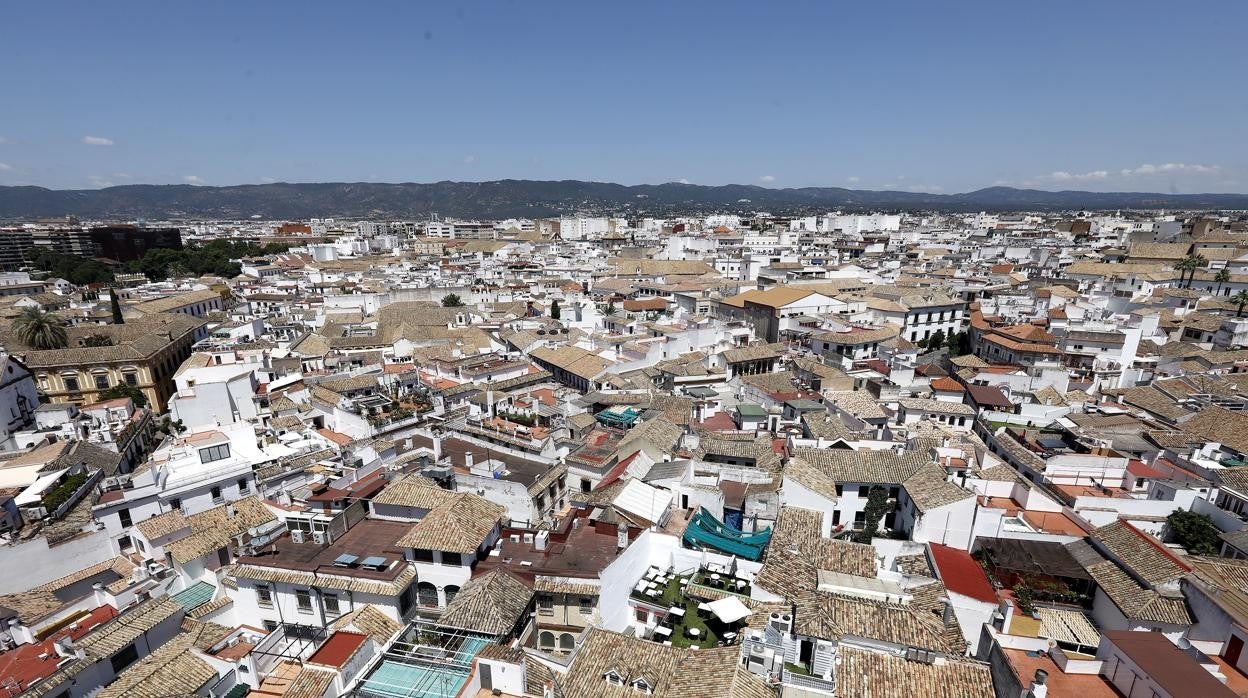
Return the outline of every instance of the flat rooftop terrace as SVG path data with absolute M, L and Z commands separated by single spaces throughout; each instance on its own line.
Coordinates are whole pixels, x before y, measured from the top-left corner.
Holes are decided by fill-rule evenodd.
M 318 545 L 307 535 L 302 543 L 295 543 L 288 533 L 255 555 L 239 557 L 239 562 L 243 564 L 325 574 L 339 575 L 371 580 L 390 581 L 398 577 L 404 568 L 404 550 L 396 543 L 413 525 L 408 523 L 365 519 L 349 529 L 330 544 Z M 365 568 L 358 564 L 369 557 L 384 557 L 388 566 L 381 570 Z M 345 555 L 356 556 L 355 566 L 335 565 L 335 560 Z

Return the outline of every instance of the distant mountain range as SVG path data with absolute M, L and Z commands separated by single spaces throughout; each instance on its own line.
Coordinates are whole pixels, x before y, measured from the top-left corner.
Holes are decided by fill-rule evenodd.
M 1028 211 L 1134 209 L 1248 209 L 1248 194 L 1101 193 L 1081 191 L 1048 191 L 993 187 L 955 195 L 820 187 L 779 189 L 745 185 L 706 186 L 676 183 L 631 186 L 570 180 L 558 181 L 502 180 L 489 182 L 383 183 L 282 183 L 214 187 L 182 185 L 130 185 L 91 190 L 54 190 L 30 186 L 0 186 L 0 220 L 73 216 L 96 219 L 207 219 L 303 219 L 313 217 L 350 217 L 423 218 L 435 213 L 445 216 L 491 218 L 552 216 L 574 212 L 661 215 L 677 213 L 767 211 L 778 214 L 823 213 L 831 209 L 852 210 Z

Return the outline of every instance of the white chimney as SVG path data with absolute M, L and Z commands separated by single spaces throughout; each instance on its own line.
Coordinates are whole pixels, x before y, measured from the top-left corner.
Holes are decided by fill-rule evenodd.
M 1033 680 L 1027 694 L 1031 698 L 1046 698 L 1047 694 L 1047 681 L 1048 673 L 1043 669 L 1036 669 Z
M 10 637 L 18 644 L 32 644 L 35 640 L 34 635 L 30 628 L 22 624 L 18 618 L 11 618 L 8 622 Z
M 474 463 L 474 457 L 472 452 L 466 452 L 464 457 L 465 461 L 465 467 L 470 471 L 472 471 Z
M 442 436 L 439 434 L 435 434 L 432 439 L 433 458 L 434 464 L 441 460 L 442 454 Z M 410 438 L 408 444 L 410 449 Z

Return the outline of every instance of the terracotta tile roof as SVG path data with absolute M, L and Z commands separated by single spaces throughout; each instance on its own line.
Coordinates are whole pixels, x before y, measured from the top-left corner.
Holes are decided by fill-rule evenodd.
M 338 675 L 336 671 L 308 666 L 303 666 L 295 678 L 282 694 L 282 698 L 324 698 Z
M 839 663 L 836 669 L 837 695 L 842 698 L 910 698 L 914 696 L 929 698 L 991 698 L 996 695 L 989 666 L 982 663 L 962 660 L 939 664 L 925 664 L 877 652 L 864 650 L 843 645 L 838 648 Z
M 1166 549 L 1163 544 L 1125 521 L 1116 521 L 1096 529 L 1090 537 L 1093 542 L 1107 551 L 1120 563 L 1149 585 L 1158 585 L 1175 580 L 1189 572 L 1190 568 Z
M 917 472 L 923 464 L 930 462 L 930 457 L 925 453 L 914 451 L 897 452 L 890 450 L 864 450 L 860 451 L 806 448 L 798 448 L 794 451 L 794 457 L 802 459 L 834 481 L 840 483 L 884 484 L 900 484 Z
M 196 694 L 217 677 L 217 670 L 193 652 L 194 641 L 197 634 L 181 633 L 143 659 L 123 671 L 117 679 L 98 693 L 96 698 L 164 698 L 168 696 Z
M 179 562 L 184 564 L 228 545 L 232 538 L 252 528 L 275 520 L 276 516 L 255 495 L 232 502 L 234 516 L 229 515 L 230 504 L 224 504 L 187 517 L 192 533 L 167 545 L 166 550 Z
M 1141 621 L 1163 623 L 1187 626 L 1193 622 L 1185 602 L 1181 596 L 1165 596 L 1153 590 L 1145 588 L 1137 582 L 1112 560 L 1105 560 L 1085 567 L 1096 583 L 1096 584 L 1127 618 Z
M 456 628 L 500 636 L 508 635 L 526 614 L 532 601 L 533 591 L 527 584 L 508 571 L 496 568 L 466 583 L 447 606 L 439 618 L 439 624 Z
M 371 604 L 366 604 L 334 621 L 331 627 L 335 630 L 355 629 L 372 637 L 377 644 L 382 645 L 402 629 L 401 625 Z
M 507 511 L 503 506 L 490 502 L 472 493 L 455 493 L 455 498 L 447 501 L 434 508 L 396 543 L 400 546 L 417 549 L 473 554 L 482 545 Z
M 250 579 L 260 581 L 335 589 L 364 594 L 373 594 L 394 597 L 404 592 L 416 577 L 415 568 L 409 565 L 403 568 L 397 577 L 390 581 L 383 581 L 350 577 L 333 574 L 325 574 L 258 566 L 249 564 L 235 564 L 220 568 L 226 573 L 236 578 Z
M 912 600 L 907 604 L 895 604 L 819 592 L 807 593 L 795 599 L 794 632 L 822 639 L 837 640 L 847 636 L 874 639 L 907 647 L 914 647 L 947 654 L 951 658 L 965 655 L 967 644 L 956 622 L 945 625 L 942 615 L 943 610 L 937 600 L 947 593 L 942 583 L 934 582 L 911 590 Z
M 648 684 L 654 696 L 679 696 L 683 698 L 774 698 L 774 693 L 759 679 L 740 666 L 740 648 L 736 646 L 695 650 L 671 647 L 647 640 L 595 628 L 578 651 L 567 673 L 559 683 L 565 698 L 634 698 L 639 694 L 633 683 L 639 679 Z M 611 684 L 606 677 L 611 672 L 622 679 L 623 685 Z
M 178 510 L 171 510 L 137 523 L 136 528 L 150 541 L 189 527 L 189 523 L 185 516 Z

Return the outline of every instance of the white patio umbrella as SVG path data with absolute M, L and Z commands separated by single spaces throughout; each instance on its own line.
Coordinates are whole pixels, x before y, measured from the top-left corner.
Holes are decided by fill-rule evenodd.
M 742 601 L 734 597 L 725 597 L 725 598 L 712 602 L 708 606 L 711 611 L 724 623 L 734 623 L 748 617 L 752 612 Z

